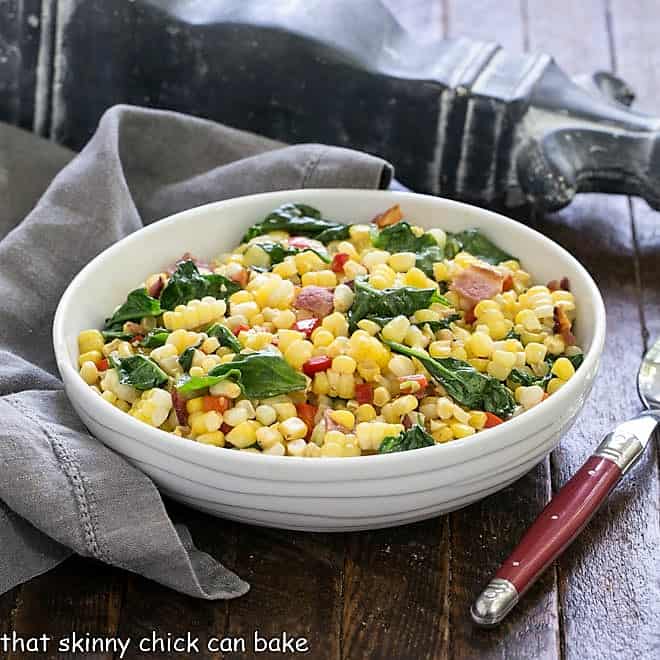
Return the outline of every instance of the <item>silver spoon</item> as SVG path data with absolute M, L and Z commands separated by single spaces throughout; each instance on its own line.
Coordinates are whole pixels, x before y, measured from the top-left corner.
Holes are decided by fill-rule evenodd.
M 492 580 L 476 600 L 471 609 L 472 618 L 479 625 L 492 626 L 501 622 L 517 603 L 524 593 L 577 536 L 603 503 L 610 492 L 643 454 L 660 420 L 660 339 L 658 339 L 643 358 L 638 374 L 637 382 L 638 392 L 645 410 L 634 418 L 619 425 L 605 437 L 594 453 L 548 504 L 525 534 L 519 544 L 501 566 Z

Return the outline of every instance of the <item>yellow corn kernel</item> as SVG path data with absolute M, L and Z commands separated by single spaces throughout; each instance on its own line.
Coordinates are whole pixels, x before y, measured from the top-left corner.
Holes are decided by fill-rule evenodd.
M 106 390 L 101 395 L 103 399 L 111 404 L 115 404 L 117 400 L 117 396 L 112 391 L 108 390 Z
M 567 382 L 559 378 L 552 378 L 548 383 L 546 390 L 548 394 L 553 394 L 558 390 Z
M 327 395 L 330 391 L 330 386 L 326 372 L 320 372 L 314 375 L 314 379 L 312 385 L 312 390 L 315 394 L 320 395 Z
M 191 414 L 198 412 L 203 412 L 203 401 L 204 401 L 203 397 L 198 397 L 190 399 L 186 402 L 186 408 L 188 413 Z
M 541 329 L 541 324 L 536 314 L 530 309 L 524 309 L 517 313 L 515 319 L 515 323 L 520 324 L 528 331 L 533 332 Z
M 237 448 L 244 448 L 255 444 L 256 440 L 256 424 L 250 421 L 246 421 L 234 427 L 225 437 L 225 440 Z
M 369 404 L 362 404 L 356 409 L 355 417 L 358 423 L 363 422 L 367 422 L 371 421 L 375 419 L 377 415 L 375 410 L 373 406 Z
M 504 364 L 492 361 L 488 364 L 487 373 L 491 376 L 499 380 L 503 381 L 507 379 L 511 371 L 512 367 L 508 366 Z M 515 355 L 511 354 L 514 358 L 515 362 Z
M 279 431 L 287 441 L 289 441 L 304 438 L 307 434 L 308 428 L 304 421 L 296 416 L 292 416 L 279 423 L 278 428 Z
M 273 273 L 278 275 L 284 279 L 292 277 L 297 274 L 297 270 L 295 261 L 292 256 L 290 256 L 285 258 L 283 262 L 275 265 L 272 270 Z
M 385 325 L 382 330 L 382 337 L 389 341 L 401 342 L 403 341 L 410 326 L 409 320 L 404 316 L 397 316 Z
M 303 364 L 311 358 L 313 354 L 313 345 L 311 342 L 304 340 L 298 340 L 291 343 L 283 353 L 285 360 L 293 367 L 298 370 L 302 368 Z
M 505 350 L 495 350 L 492 354 L 491 359 L 493 363 L 504 366 L 505 367 L 511 369 L 514 367 L 516 360 L 516 354 Z
M 434 279 L 438 282 L 446 281 L 450 279 L 449 271 L 446 264 L 443 262 L 436 262 L 433 266 L 433 271 Z
M 322 323 L 322 327 L 333 334 L 336 337 L 348 337 L 348 322 L 345 316 L 339 312 L 334 312 L 323 319 Z
M 318 255 L 310 251 L 304 251 L 293 256 L 297 271 L 301 275 L 311 271 L 317 271 L 323 268 L 325 264 Z
M 206 444 L 218 447 L 224 447 L 225 443 L 225 437 L 223 432 L 219 431 L 215 431 L 213 432 L 205 433 L 200 435 L 196 437 L 196 441 L 203 444 Z
M 342 313 L 346 313 L 353 304 L 355 296 L 351 288 L 345 284 L 340 284 L 335 287 L 333 297 L 333 304 L 335 311 Z
M 315 347 L 325 347 L 330 345 L 334 339 L 334 335 L 323 327 L 318 327 L 312 332 L 311 337 L 312 342 Z
M 454 418 L 457 422 L 467 424 L 469 420 L 469 413 L 461 408 L 458 404 L 454 404 L 452 413 Z
M 210 387 L 209 391 L 212 396 L 224 396 L 231 399 L 237 399 L 241 394 L 241 390 L 240 386 L 233 382 L 226 380 Z
M 205 413 L 198 413 L 189 418 L 189 426 L 190 424 L 192 434 L 196 436 L 210 432 L 218 431 L 224 418 L 216 411 L 210 411 Z
M 336 442 L 327 442 L 326 440 L 320 449 L 321 457 L 341 457 L 343 454 L 343 446 Z
M 352 357 L 345 355 L 341 355 L 334 358 L 332 362 L 332 369 L 337 372 L 341 374 L 353 374 L 357 366 L 356 361 Z
M 363 330 L 369 334 L 369 335 L 374 336 L 379 333 L 381 329 L 379 325 L 376 323 L 367 319 L 363 319 L 357 323 L 357 327 Z
M 392 412 L 395 416 L 402 417 L 416 409 L 419 403 L 418 399 L 414 395 L 410 394 L 396 398 L 390 405 Z
M 271 427 L 267 426 L 262 426 L 256 430 L 256 440 L 260 447 L 265 450 L 278 443 L 283 443 L 283 437 L 279 430 L 275 426 Z
M 552 374 L 565 381 L 568 381 L 575 373 L 575 369 L 569 358 L 561 357 L 556 360 L 552 366 L 551 370 Z
M 543 344 L 536 342 L 530 342 L 525 347 L 525 361 L 531 365 L 540 363 L 544 361 L 547 353 L 547 347 Z
M 404 281 L 406 285 L 417 288 L 424 288 L 428 287 L 433 284 L 428 278 L 423 271 L 416 267 L 413 267 L 408 271 L 404 277 Z
M 389 402 L 391 397 L 390 393 L 388 389 L 382 386 L 375 388 L 373 397 L 375 405 L 379 407 L 383 406 Z
M 103 357 L 102 353 L 97 350 L 93 350 L 87 352 L 80 355 L 78 360 L 80 368 L 86 362 L 90 361 L 96 363 L 100 361 Z
M 244 290 L 240 290 L 230 296 L 229 300 L 230 304 L 237 304 L 247 302 L 251 302 L 255 300 L 255 299 L 251 292 Z
M 324 270 L 318 271 L 318 280 L 317 285 L 323 287 L 333 287 L 337 286 L 337 277 L 335 273 L 331 270 Z
M 416 256 L 414 252 L 400 252 L 391 255 L 388 262 L 390 267 L 395 271 L 401 273 L 405 273 L 415 266 Z
M 336 423 L 345 428 L 350 430 L 354 427 L 355 423 L 355 417 L 350 411 L 346 410 L 333 410 L 328 413 L 330 418 Z
M 466 361 L 468 358 L 467 353 L 464 347 L 455 341 L 452 345 L 450 356 L 458 360 Z
M 367 274 L 367 269 L 362 265 L 352 260 L 350 260 L 344 264 L 344 274 L 348 280 L 353 280 L 358 277 L 362 277 Z
M 487 371 L 487 368 L 490 361 L 486 358 L 468 358 L 467 362 L 474 368 L 478 371 L 483 373 Z
M 436 443 L 444 443 L 452 440 L 454 436 L 451 428 L 448 425 L 444 425 L 436 430 L 432 431 L 431 435 Z
M 123 412 L 129 412 L 130 408 L 131 408 L 130 404 L 126 401 L 119 399 L 117 399 L 114 405 Z
M 281 329 L 277 332 L 278 342 L 278 346 L 281 352 L 284 354 L 292 343 L 298 341 L 306 339 L 304 333 L 293 330 Z
M 289 401 L 285 402 L 276 402 L 271 405 L 276 411 L 278 420 L 281 422 L 293 417 L 297 417 L 297 412 L 294 404 Z
M 462 438 L 467 437 L 475 433 L 475 429 L 467 424 L 461 423 L 453 423 L 449 425 L 454 438 L 458 439 Z
M 440 340 L 431 343 L 428 350 L 430 355 L 435 358 L 446 358 L 450 356 L 451 352 L 451 340 Z
M 78 338 L 78 346 L 80 355 L 93 351 L 102 352 L 104 345 L 103 335 L 98 330 L 92 329 L 80 331 Z
M 481 411 L 470 411 L 469 414 L 468 425 L 477 430 L 480 430 L 484 428 L 487 420 L 487 416 L 485 412 Z
M 89 385 L 94 385 L 98 381 L 99 375 L 98 370 L 94 362 L 90 361 L 85 361 L 80 368 L 80 374 L 84 381 Z
M 465 343 L 465 347 L 471 357 L 479 357 L 486 358 L 490 357 L 493 350 L 493 341 L 487 334 L 480 332 L 476 332 L 469 336 Z
M 354 224 L 349 226 L 349 235 L 352 242 L 356 245 L 357 249 L 362 249 L 368 245 L 371 245 L 371 226 L 364 224 Z
M 362 256 L 362 264 L 371 272 L 379 265 L 386 264 L 390 257 L 390 253 L 382 250 L 370 249 L 372 250 L 365 250 Z
M 381 374 L 380 368 L 376 362 L 372 360 L 365 360 L 359 362 L 357 366 L 358 373 L 365 381 L 369 382 L 373 382 L 377 380 Z
M 547 349 L 550 354 L 555 355 L 560 355 L 565 351 L 566 345 L 561 335 L 552 335 L 545 338 L 543 342 Z

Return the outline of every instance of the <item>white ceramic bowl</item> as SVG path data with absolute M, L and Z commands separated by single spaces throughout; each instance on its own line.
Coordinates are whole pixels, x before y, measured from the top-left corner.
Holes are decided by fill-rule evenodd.
M 570 427 L 590 391 L 604 343 L 605 313 L 600 293 L 586 270 L 566 251 L 542 235 L 507 218 L 471 206 L 439 198 L 408 193 L 353 190 L 297 190 L 242 197 L 185 211 L 146 227 L 114 245 L 95 258 L 73 280 L 61 299 L 54 320 L 53 337 L 57 362 L 69 398 L 91 433 L 147 473 L 164 493 L 191 506 L 220 516 L 254 524 L 304 530 L 355 530 L 391 526 L 427 518 L 462 507 L 500 489 L 526 473 L 555 447 L 563 433 Z M 506 251 L 519 257 L 539 284 L 567 275 L 577 302 L 577 337 L 586 354 L 584 362 L 569 383 L 539 406 L 502 425 L 461 440 L 409 452 L 365 457 L 320 459 L 266 456 L 215 448 L 185 440 L 143 424 L 104 401 L 85 384 L 77 372 L 77 335 L 81 329 L 100 327 L 105 317 L 148 275 L 158 271 L 188 251 L 200 258 L 210 258 L 236 245 L 247 227 L 263 218 L 270 210 L 287 201 L 304 202 L 317 207 L 329 218 L 348 222 L 365 222 L 395 203 L 399 203 L 407 219 L 426 228 L 438 226 L 452 231 L 477 226 Z

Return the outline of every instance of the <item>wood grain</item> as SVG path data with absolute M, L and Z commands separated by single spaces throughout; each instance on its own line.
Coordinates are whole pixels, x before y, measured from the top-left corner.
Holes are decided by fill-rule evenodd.
M 558 562 L 563 651 L 566 658 L 589 658 L 652 657 L 658 626 L 657 611 L 657 547 L 660 540 L 657 522 L 658 482 L 654 455 L 650 452 L 639 469 L 621 484 L 592 522 Z M 643 347 L 640 319 L 641 292 L 637 281 L 638 253 L 633 234 L 628 202 L 622 198 L 591 195 L 582 197 L 561 213 L 545 218 L 540 228 L 576 256 L 595 277 L 605 300 L 608 316 L 607 340 L 601 367 L 593 392 L 577 422 L 553 455 L 554 488 L 558 488 L 574 473 L 601 438 L 616 423 L 634 414 L 640 407 L 635 390 L 635 377 Z M 611 52 L 607 29 L 606 5 L 597 3 L 574 3 L 569 7 L 555 3 L 535 4 L 530 16 L 530 46 L 556 52 L 560 63 L 571 73 L 598 68 L 609 69 L 617 60 L 617 52 Z M 581 26 L 580 37 L 567 37 L 554 27 L 566 23 Z
M 343 631 L 343 658 L 406 659 L 442 658 L 448 655 L 449 555 L 448 518 L 443 517 L 411 525 L 377 531 L 351 534 L 348 539 L 344 586 Z
M 12 623 L 17 634 L 27 637 L 48 634 L 56 641 L 75 632 L 81 635 L 114 636 L 117 632 L 125 573 L 94 561 L 73 558 L 66 561 L 51 572 L 36 578 L 20 587 Z M 84 656 L 92 660 L 112 660 L 112 654 L 91 653 Z M 35 657 L 32 653 L 11 653 L 6 657 L 13 660 Z M 50 657 L 65 658 L 81 657 L 75 654 L 61 653 Z

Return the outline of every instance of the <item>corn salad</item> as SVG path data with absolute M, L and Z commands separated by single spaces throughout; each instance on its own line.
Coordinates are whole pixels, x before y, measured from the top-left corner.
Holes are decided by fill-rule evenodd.
M 438 228 L 427 231 L 407 221 L 397 205 L 366 224 L 345 225 L 322 218 L 320 212 L 306 205 L 286 204 L 249 229 L 239 247 L 207 264 L 185 255 L 174 267 L 148 277 L 108 319 L 104 328 L 83 330 L 78 337 L 80 375 L 105 401 L 144 423 L 198 443 L 245 452 L 297 457 L 346 457 L 393 452 L 440 444 L 471 436 L 539 404 L 572 378 L 583 357 L 572 332 L 577 307 L 567 279 L 536 284 L 517 260 L 474 229 L 451 235 Z

